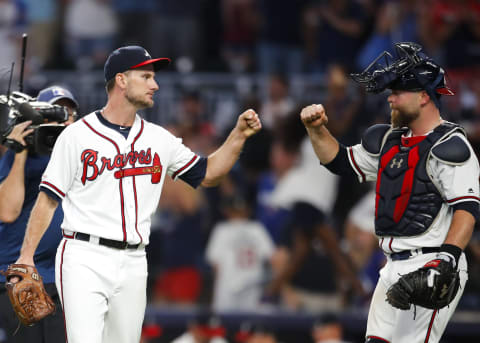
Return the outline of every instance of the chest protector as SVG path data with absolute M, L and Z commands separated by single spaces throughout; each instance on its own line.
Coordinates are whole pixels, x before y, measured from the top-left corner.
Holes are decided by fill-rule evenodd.
M 422 140 L 418 143 L 402 145 L 401 136 L 406 133 L 408 129 L 396 129 L 389 132 L 380 151 L 379 165 L 376 188 L 375 231 L 378 236 L 406 237 L 419 235 L 427 231 L 440 211 L 443 201 L 442 197 L 428 175 L 426 169 L 427 161 L 432 146 L 441 139 L 457 130 L 462 131 L 459 126 L 448 122 L 439 126 Z M 407 140 L 415 141 L 415 137 Z

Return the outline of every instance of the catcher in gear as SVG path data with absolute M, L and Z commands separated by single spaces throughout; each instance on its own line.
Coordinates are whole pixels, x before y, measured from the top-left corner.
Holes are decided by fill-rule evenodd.
M 379 93 L 386 89 L 391 90 L 388 100 L 391 110 L 391 124 L 378 124 L 366 129 L 360 144 L 347 147 L 338 142 L 326 128 L 328 118 L 322 105 L 305 106 L 300 115 L 320 162 L 331 171 L 340 175 L 355 174 L 360 182 L 376 181 L 375 230 L 380 246 L 387 258 L 371 300 L 366 333 L 366 342 L 425 343 L 438 342 L 461 297 L 467 278 L 467 263 L 463 251 L 470 240 L 479 211 L 479 163 L 463 129 L 458 125 L 444 120 L 441 115 L 441 96 L 455 94 L 446 84 L 445 71 L 423 52 L 418 43 L 395 43 L 394 54 L 385 52 L 379 56 L 361 73 L 352 75 L 354 80 L 364 85 L 368 92 Z

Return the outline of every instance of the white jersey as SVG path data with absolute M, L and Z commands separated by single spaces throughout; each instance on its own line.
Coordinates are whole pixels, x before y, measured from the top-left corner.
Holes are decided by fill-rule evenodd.
M 337 193 L 339 177 L 328 170 L 319 163 L 309 139 L 306 136 L 301 145 L 299 164 L 288 171 L 286 175 L 281 178 L 271 195 L 270 202 L 272 206 L 290 209 L 297 202 L 305 202 L 311 204 L 326 214 L 330 214 L 333 208 Z
M 212 232 L 207 248 L 206 255 L 208 261 L 217 267 L 217 277 L 215 281 L 213 307 L 217 310 L 254 310 L 258 308 L 265 275 L 264 266 L 273 254 L 274 246 L 272 241 L 265 228 L 259 222 L 248 220 L 234 220 L 226 222 L 222 222 L 216 225 Z
M 379 237 L 379 245 L 387 254 L 404 250 L 416 249 L 422 247 L 439 247 L 444 241 L 449 230 L 453 214 L 453 211 L 451 206 L 466 201 L 471 201 L 480 202 L 479 193 L 479 163 L 473 150 L 465 136 L 459 133 L 453 133 L 457 136 L 464 140 L 470 150 L 471 156 L 464 164 L 459 165 L 447 164 L 435 158 L 430 155 L 427 164 L 427 172 L 432 181 L 436 186 L 444 200 L 440 211 L 436 218 L 429 229 L 421 235 L 409 237 L 388 237 L 390 236 Z M 351 166 L 356 173 L 360 182 L 367 181 L 375 181 L 377 177 L 379 161 L 379 156 L 368 153 L 361 144 L 347 148 L 347 153 Z
M 181 139 L 174 136 L 162 127 L 146 121 L 137 114 L 127 139 L 120 133 L 104 125 L 94 112 L 66 128 L 57 139 L 48 165 L 42 177 L 41 185 L 56 194 L 62 201 L 64 216 L 62 228 L 67 236 L 69 232 L 80 232 L 104 238 L 135 244 L 139 243 L 148 244 L 150 230 L 151 216 L 157 208 L 166 174 L 175 179 L 190 169 L 200 160 L 199 156 L 183 145 Z

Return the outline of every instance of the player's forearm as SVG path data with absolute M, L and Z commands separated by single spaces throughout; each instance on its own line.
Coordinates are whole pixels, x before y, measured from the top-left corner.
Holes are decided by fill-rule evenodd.
M 210 187 L 218 185 L 224 176 L 228 174 L 231 169 L 238 159 L 247 138 L 241 131 L 234 129 L 220 148 L 210 155 L 208 157 L 207 168 L 205 177 L 201 184 L 203 187 Z
M 325 126 L 320 126 L 322 127 L 307 128 L 307 132 L 311 141 L 314 150 L 317 156 L 322 164 L 327 164 L 331 162 L 335 157 L 339 151 L 339 144 L 337 140 L 333 137 Z
M 449 231 L 445 240 L 443 244 L 449 244 L 454 245 L 464 250 L 468 244 L 471 238 L 473 231 L 475 223 L 475 219 L 472 214 L 464 210 L 456 210 L 453 215 L 452 223 L 451 223 Z
M 40 192 L 32 211 L 28 222 L 24 240 L 17 263 L 22 263 L 30 265 L 33 265 L 33 257 L 36 249 L 40 241 L 48 227 L 49 226 L 55 211 L 58 204 L 55 200 L 46 195 L 44 192 Z
M 27 157 L 27 150 L 24 151 L 15 155 L 12 167 L 8 175 L 0 185 L 0 220 L 4 222 L 12 222 L 16 220 L 20 214 L 23 206 L 25 195 L 25 165 Z

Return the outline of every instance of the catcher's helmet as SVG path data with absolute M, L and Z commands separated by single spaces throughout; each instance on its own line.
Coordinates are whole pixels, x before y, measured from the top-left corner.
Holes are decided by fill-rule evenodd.
M 361 73 L 351 74 L 352 78 L 357 82 L 364 84 L 367 92 L 379 93 L 386 89 L 416 91 L 425 90 L 439 109 L 440 105 L 439 99 L 440 95 L 454 95 L 454 92 L 446 85 L 445 72 L 441 67 L 425 54 L 421 52 L 422 48 L 419 44 L 408 42 L 403 42 L 394 44 L 395 52 L 395 57 L 386 51 L 381 54 Z

